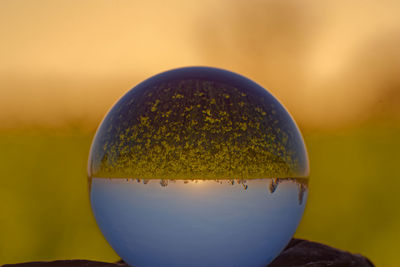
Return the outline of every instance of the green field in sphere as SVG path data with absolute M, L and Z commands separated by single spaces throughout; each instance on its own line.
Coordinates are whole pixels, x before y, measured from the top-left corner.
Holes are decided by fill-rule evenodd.
M 257 84 L 239 75 L 219 69 L 200 67 L 193 67 L 174 70 L 157 75 L 140 84 L 127 93 L 108 113 L 97 132 L 92 146 L 88 167 L 89 177 L 148 179 L 237 179 L 283 178 L 306 178 L 308 174 L 308 161 L 303 139 L 294 121 L 282 105 L 266 90 Z

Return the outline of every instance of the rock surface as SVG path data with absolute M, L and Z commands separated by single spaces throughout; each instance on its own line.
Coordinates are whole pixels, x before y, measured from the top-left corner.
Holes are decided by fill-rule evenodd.
M 300 239 L 292 239 L 291 241 L 282 252 L 268 267 L 279 267 L 286 266 L 290 267 L 294 266 L 299 267 L 322 267 L 326 266 L 335 267 L 370 267 L 375 265 L 367 258 L 358 254 L 354 254 L 344 251 L 322 244 Z
M 353 254 L 319 243 L 298 239 L 292 239 L 291 241 L 284 250 L 268 267 L 323 267 L 327 266 L 332 267 L 369 267 L 374 266 L 370 260 L 358 254 Z M 37 267 L 41 266 L 48 267 L 126 267 L 128 265 L 121 261 L 117 263 L 110 263 L 85 260 L 56 260 L 58 261 L 44 262 L 31 262 L 15 264 L 7 264 L 2 267 Z

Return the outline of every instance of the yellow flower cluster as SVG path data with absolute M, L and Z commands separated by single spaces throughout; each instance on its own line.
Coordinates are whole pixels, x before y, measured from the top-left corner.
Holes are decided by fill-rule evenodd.
M 107 132 L 103 135 L 101 157 L 94 167 L 92 177 L 124 177 L 148 179 L 247 179 L 277 177 L 298 177 L 299 161 L 296 151 L 296 140 L 283 118 L 276 110 L 273 103 L 269 103 L 263 97 L 226 84 L 192 79 L 176 83 L 166 83 L 150 88 L 144 93 L 139 94 L 129 102 L 121 104 L 121 108 L 107 118 L 110 122 Z

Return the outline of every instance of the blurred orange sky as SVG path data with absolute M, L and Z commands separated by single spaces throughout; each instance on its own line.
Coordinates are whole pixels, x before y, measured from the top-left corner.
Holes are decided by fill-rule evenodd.
M 183 66 L 204 65 L 223 68 L 245 75 L 267 88 L 282 101 L 302 127 L 329 127 L 344 126 L 373 118 L 400 118 L 400 2 L 395 0 L 375 1 L 358 0 L 346 1 L 241 0 L 167 1 L 88 0 L 82 1 L 56 0 L 0 0 L 0 128 L 37 127 L 59 127 L 65 125 L 76 125 L 94 129 L 107 111 L 122 94 L 143 80 L 162 71 Z

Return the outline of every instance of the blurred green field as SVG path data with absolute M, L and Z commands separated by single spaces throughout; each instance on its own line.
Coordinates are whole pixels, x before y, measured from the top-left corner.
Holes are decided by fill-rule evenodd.
M 44 260 L 82 258 L 109 261 L 116 261 L 118 257 L 107 244 L 100 233 L 91 214 L 87 190 L 86 163 L 92 134 L 78 131 L 53 132 L 55 131 L 0 132 L 0 170 L 2 175 L 0 182 L 0 264 Z M 296 236 L 324 243 L 349 251 L 366 255 L 378 266 L 400 266 L 400 259 L 398 255 L 397 242 L 400 238 L 400 216 L 397 205 L 400 201 L 400 178 L 398 173 L 400 144 L 400 126 L 372 126 L 326 132 L 308 132 L 305 136 L 311 163 L 310 193 L 305 215 Z

